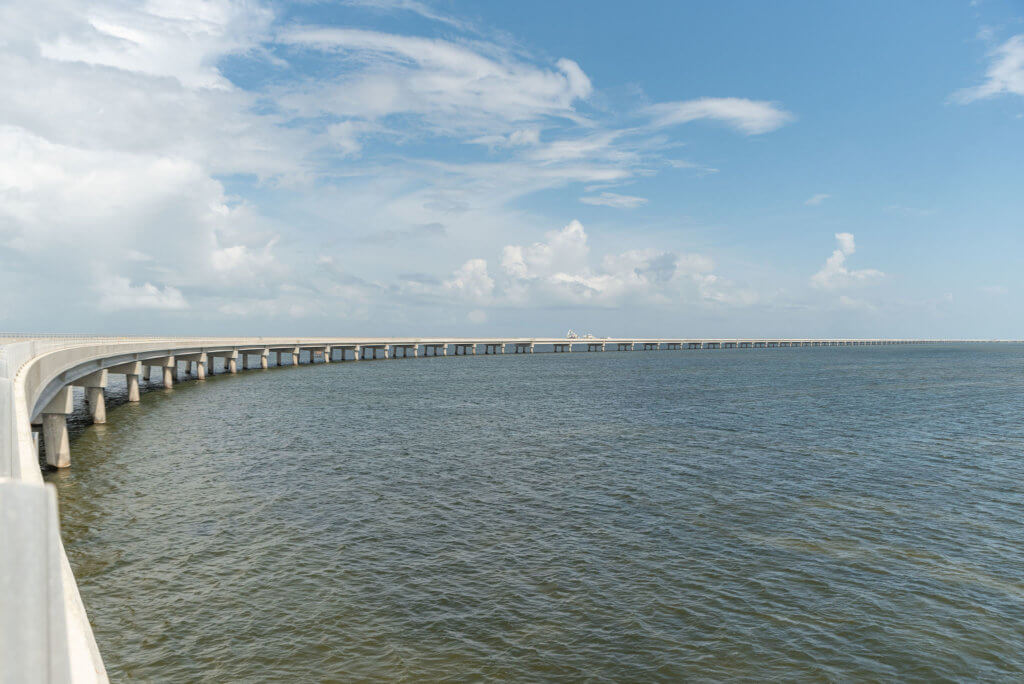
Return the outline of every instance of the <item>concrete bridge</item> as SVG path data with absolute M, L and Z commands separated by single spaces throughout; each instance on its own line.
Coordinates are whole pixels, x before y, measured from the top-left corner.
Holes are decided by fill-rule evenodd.
M 64 468 L 72 463 L 66 417 L 72 412 L 74 387 L 82 387 L 92 421 L 106 422 L 105 388 L 111 375 L 124 375 L 128 402 L 139 401 L 143 381 L 157 382 L 168 389 L 184 379 L 201 381 L 210 375 L 289 365 L 471 355 L 530 354 L 547 349 L 553 353 L 754 349 L 922 344 L 950 342 L 1010 342 L 1006 340 L 695 338 L 661 339 L 608 338 L 166 338 L 0 335 L 0 682 L 106 682 L 107 678 L 59 533 L 54 487 L 45 485 L 38 465 L 41 452 L 50 466 Z

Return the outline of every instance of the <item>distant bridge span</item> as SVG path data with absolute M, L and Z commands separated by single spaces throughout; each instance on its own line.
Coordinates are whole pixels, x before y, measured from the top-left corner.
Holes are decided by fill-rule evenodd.
M 519 337 L 427 338 L 318 337 L 314 338 L 174 338 L 0 335 L 0 681 L 104 682 L 108 679 L 59 536 L 54 487 L 44 485 L 39 466 L 41 444 L 48 464 L 59 468 L 71 465 L 67 417 L 73 411 L 72 387 L 83 387 L 93 422 L 106 422 L 105 390 L 109 374 L 124 374 L 130 402 L 140 400 L 141 381 L 150 379 L 155 370 L 162 386 L 169 389 L 184 376 L 198 380 L 215 373 L 289 365 L 419 357 L 534 353 L 541 348 L 557 353 L 610 351 L 748 349 L 998 342 L 1020 342 L 1016 340 L 741 338 L 523 338 Z

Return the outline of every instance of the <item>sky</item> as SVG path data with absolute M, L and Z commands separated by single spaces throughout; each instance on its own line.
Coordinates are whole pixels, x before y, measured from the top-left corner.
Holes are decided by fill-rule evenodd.
M 455 0 L 352 0 L 284 3 L 253 0 L 6 0 L 0 11 L 0 331 L 176 335 L 456 335 L 560 336 L 570 329 L 599 336 L 676 337 L 887 337 L 1024 338 L 1024 3 L 1020 0 L 818 2 L 463 2 Z

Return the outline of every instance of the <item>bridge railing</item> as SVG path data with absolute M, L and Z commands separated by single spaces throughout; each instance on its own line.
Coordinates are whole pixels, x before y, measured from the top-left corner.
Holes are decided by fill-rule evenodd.
M 29 361 L 43 353 L 67 346 L 69 338 L 64 336 L 16 342 L 7 337 L 0 341 L 0 682 L 95 683 L 108 681 L 60 536 L 55 489 L 43 482 L 29 420 L 25 388 L 18 375 Z

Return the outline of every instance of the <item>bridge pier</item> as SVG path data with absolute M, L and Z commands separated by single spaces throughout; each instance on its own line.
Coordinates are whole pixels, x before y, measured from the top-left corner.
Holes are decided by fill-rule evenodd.
M 168 356 L 163 358 L 151 359 L 142 362 L 145 363 L 147 379 L 150 375 L 151 368 L 160 368 L 163 372 L 163 386 L 167 389 L 171 389 L 177 378 L 177 363 L 174 356 Z
M 70 466 L 70 443 L 66 418 L 73 411 L 73 398 L 71 386 L 65 386 L 57 394 L 41 412 L 42 417 L 43 435 L 47 462 L 50 466 L 58 468 L 65 468 Z
M 130 362 L 112 367 L 107 369 L 108 373 L 121 374 L 125 375 L 127 390 L 127 400 L 134 403 L 140 401 L 140 395 L 139 382 L 142 371 L 142 362 Z
M 85 388 L 87 402 L 93 424 L 102 424 L 106 422 L 105 396 L 104 391 L 107 385 L 108 370 L 101 370 L 76 380 L 73 385 Z

